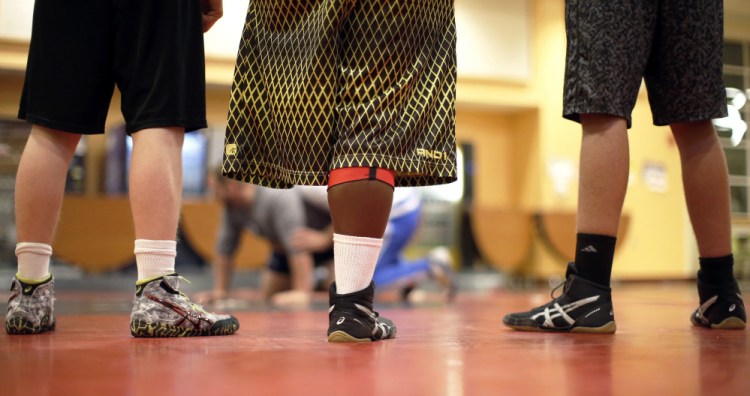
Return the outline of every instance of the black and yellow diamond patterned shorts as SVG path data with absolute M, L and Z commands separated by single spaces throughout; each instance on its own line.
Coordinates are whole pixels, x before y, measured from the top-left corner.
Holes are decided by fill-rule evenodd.
M 330 170 L 348 167 L 376 167 L 394 170 L 397 186 L 420 186 L 447 183 L 456 180 L 455 141 L 455 85 L 456 81 L 455 22 L 453 0 L 251 0 L 236 63 L 226 134 L 223 173 L 230 178 L 274 188 L 286 188 L 296 185 L 326 185 Z

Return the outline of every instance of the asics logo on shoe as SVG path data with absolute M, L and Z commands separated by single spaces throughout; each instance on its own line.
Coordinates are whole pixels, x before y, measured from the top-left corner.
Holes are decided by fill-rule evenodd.
M 181 320 L 176 321 L 174 325 L 177 326 L 183 326 L 188 322 L 195 328 L 200 328 L 201 323 L 204 322 L 210 326 L 211 324 L 209 320 L 205 318 L 201 315 L 187 310 L 177 305 L 173 304 L 168 301 L 163 300 L 158 297 L 151 295 L 145 296 L 150 300 L 155 302 L 165 307 L 170 309 L 177 314 L 182 317 Z
M 32 288 L 32 286 L 26 286 L 24 289 L 24 293 L 28 293 L 31 292 Z
M 575 320 L 568 315 L 569 312 L 586 305 L 596 302 L 601 297 L 598 295 L 578 300 L 562 306 L 555 301 L 553 305 L 546 307 L 543 311 L 531 316 L 532 321 L 544 317 L 543 327 L 556 328 L 553 319 L 561 318 L 570 325 L 574 324 Z
M 736 304 L 732 304 L 729 308 L 729 312 L 733 312 L 736 308 Z
M 580 252 L 594 253 L 598 253 L 598 251 L 591 245 L 589 245 L 580 250 L 582 251 Z
M 338 325 L 342 324 L 345 320 L 345 317 L 341 317 L 337 320 L 336 324 Z

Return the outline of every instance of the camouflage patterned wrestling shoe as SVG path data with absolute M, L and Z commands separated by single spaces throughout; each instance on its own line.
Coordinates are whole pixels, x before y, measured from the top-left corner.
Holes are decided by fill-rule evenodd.
M 178 337 L 224 335 L 230 335 L 236 332 L 240 326 L 237 319 L 229 315 L 218 315 L 206 311 L 198 304 L 192 303 L 187 296 L 179 291 L 180 283 L 180 276 L 175 273 L 137 283 L 133 310 L 131 316 L 131 334 L 135 337 Z
M 55 329 L 54 306 L 54 281 L 51 274 L 47 280 L 37 284 L 26 283 L 17 276 L 13 278 L 11 286 L 11 295 L 7 306 L 5 326 L 7 334 L 38 334 Z

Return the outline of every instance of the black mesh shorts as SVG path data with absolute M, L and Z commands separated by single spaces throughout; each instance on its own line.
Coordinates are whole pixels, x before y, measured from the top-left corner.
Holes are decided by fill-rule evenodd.
M 206 127 L 205 105 L 205 68 L 200 0 L 36 0 L 26 77 L 18 116 L 32 123 L 60 130 L 84 134 L 102 134 L 115 83 L 122 94 L 122 109 L 128 133 L 151 127 L 183 127 L 188 131 Z
M 396 186 L 415 186 L 448 183 L 456 179 L 455 148 L 455 89 L 456 75 L 454 10 L 452 0 L 251 0 L 237 59 L 227 127 L 223 173 L 231 178 L 275 188 L 286 188 L 296 184 L 326 185 L 329 170 L 347 167 L 376 167 L 395 170 Z
M 720 118 L 726 115 L 726 95 L 723 83 L 723 2 L 719 0 L 566 0 L 567 53 L 564 94 L 563 117 L 580 122 L 580 114 L 597 113 L 617 116 L 627 119 L 627 127 L 631 127 L 631 113 L 637 98 L 641 80 L 645 78 L 654 125 L 667 125 L 672 123 Z

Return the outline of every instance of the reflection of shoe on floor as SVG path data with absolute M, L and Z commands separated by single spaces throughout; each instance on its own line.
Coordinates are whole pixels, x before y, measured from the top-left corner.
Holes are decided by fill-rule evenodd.
M 516 330 L 527 331 L 553 331 L 577 333 L 614 333 L 616 329 L 611 298 L 611 288 L 580 278 L 571 262 L 568 268 L 562 294 L 548 303 L 525 312 L 507 314 L 502 320 L 505 325 Z
M 701 305 L 691 316 L 691 321 L 694 325 L 714 329 L 745 329 L 746 325 L 746 314 L 744 304 L 737 282 L 733 281 L 731 284 L 720 286 L 705 284 L 698 278 L 698 288 Z
M 430 276 L 435 282 L 439 284 L 445 293 L 448 301 L 452 301 L 455 296 L 457 288 L 453 267 L 454 263 L 449 250 L 444 247 L 436 247 L 429 252 L 428 257 L 428 262 L 430 266 Z
M 51 274 L 48 279 L 36 284 L 24 282 L 16 276 L 12 279 L 11 292 L 6 312 L 5 328 L 8 334 L 38 334 L 55 329 L 54 304 L 54 281 Z
M 381 317 L 373 309 L 373 304 L 375 285 L 373 281 L 366 289 L 347 294 L 337 294 L 335 282 L 330 286 L 329 293 L 330 302 L 328 338 L 328 342 L 368 342 L 388 339 L 396 336 L 397 329 L 391 320 Z
M 136 293 L 133 310 L 131 316 L 131 334 L 135 337 L 175 337 L 198 336 L 227 335 L 233 334 L 239 327 L 237 319 L 229 315 L 219 315 L 205 311 L 202 306 L 190 301 L 187 296 L 179 291 L 180 283 L 180 278 L 176 273 L 167 275 L 136 284 Z

